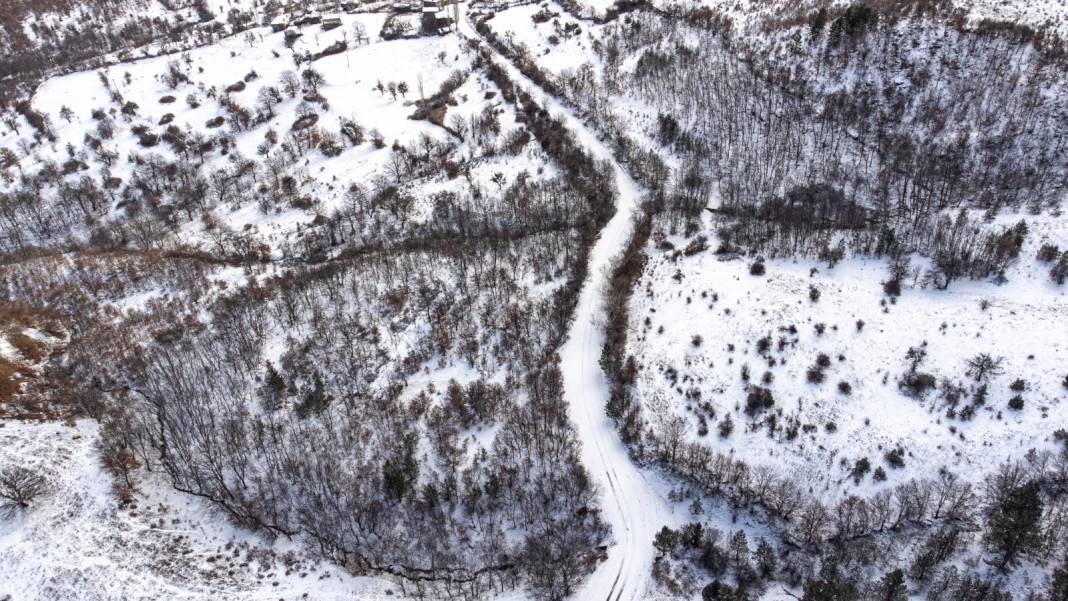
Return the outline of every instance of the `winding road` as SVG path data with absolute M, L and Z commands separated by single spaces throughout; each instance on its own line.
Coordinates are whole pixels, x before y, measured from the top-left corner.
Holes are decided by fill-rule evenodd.
M 657 530 L 666 524 L 674 526 L 676 521 L 660 493 L 654 475 L 644 473 L 634 465 L 605 411 L 610 389 L 599 363 L 604 337 L 604 303 L 611 261 L 623 251 L 632 234 L 632 219 L 639 206 L 643 189 L 620 165 L 613 154 L 584 123 L 563 104 L 520 73 L 518 69 L 477 33 L 473 24 L 465 17 L 461 18 L 460 33 L 465 37 L 481 40 L 492 53 L 495 61 L 507 70 L 512 81 L 563 122 L 595 158 L 608 161 L 612 166 L 618 191 L 616 213 L 602 230 L 590 253 L 588 275 L 580 294 L 568 339 L 559 351 L 569 413 L 582 443 L 582 461 L 601 492 L 602 518 L 611 526 L 614 540 L 607 550 L 607 558 L 572 596 L 581 601 L 638 601 L 644 597 L 655 557 L 652 541 Z

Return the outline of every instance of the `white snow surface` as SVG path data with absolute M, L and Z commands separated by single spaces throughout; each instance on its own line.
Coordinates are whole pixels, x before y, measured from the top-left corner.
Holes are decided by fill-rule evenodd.
M 660 431 L 677 416 L 685 420 L 686 437 L 719 451 L 797 478 L 816 493 L 832 500 L 846 494 L 868 495 L 913 478 L 934 478 L 941 467 L 976 483 L 1002 463 L 1025 456 L 1029 449 L 1056 451 L 1052 433 L 1068 421 L 1068 397 L 1063 386 L 1068 350 L 1063 328 L 1056 325 L 1068 311 L 1068 292 L 1048 281 L 1049 264 L 1034 259 L 1041 243 L 1065 244 L 1068 233 L 1062 217 L 1006 213 L 987 227 L 1004 227 L 1024 218 L 1031 229 L 1018 261 L 1007 272 L 1008 283 L 957 280 L 945 291 L 922 287 L 910 276 L 901 297 L 888 303 L 880 285 L 887 275 L 886 259 L 850 258 L 831 269 L 816 260 L 769 259 L 765 277 L 749 275 L 750 259 L 724 260 L 710 251 L 676 259 L 649 244 L 649 260 L 631 298 L 628 349 L 641 367 L 634 391 L 651 426 Z M 968 405 L 976 382 L 965 374 L 967 361 L 980 352 L 1004 358 L 1004 374 L 988 379 L 988 399 L 971 419 L 949 418 L 947 404 L 935 390 L 922 399 L 909 398 L 897 383 L 906 369 L 905 351 L 926 342 L 928 355 L 920 369 L 968 388 L 956 411 Z M 771 438 L 764 423 L 767 415 L 745 416 L 746 384 L 739 376 L 744 363 L 751 369 L 751 381 L 774 392 L 776 416 L 815 427 L 791 441 L 780 432 Z M 879 483 L 868 476 L 855 485 L 849 474 L 856 460 L 864 457 L 885 470 L 888 479 Z M 820 352 L 832 360 L 823 384 L 808 383 L 805 373 Z M 883 461 L 885 453 L 896 448 L 905 450 L 905 467 L 896 470 Z M 715 427 L 729 414 L 736 427 L 730 437 L 721 437 Z M 771 336 L 772 351 L 764 356 L 755 347 L 762 336 Z M 1026 401 L 1021 411 L 1009 408 L 1007 401 L 1017 393 Z M 667 236 L 678 249 L 688 244 L 683 236 Z M 821 291 L 818 303 L 808 299 L 810 285 Z M 1014 391 L 1009 387 L 1018 378 L 1027 383 L 1024 391 Z M 839 381 L 850 384 L 848 394 L 835 389 Z M 706 416 L 708 433 L 698 430 L 702 414 Z M 766 371 L 775 377 L 771 384 L 760 381 Z M 784 350 L 777 347 L 780 336 L 789 341 Z M 796 336 L 779 329 L 796 325 Z M 714 410 L 715 418 L 707 418 L 706 404 Z M 686 398 L 689 391 L 699 391 L 700 398 Z M 706 221 L 704 233 L 715 228 Z
M 258 536 L 228 525 L 227 518 L 206 501 L 174 491 L 160 474 L 144 474 L 132 505 L 120 507 L 112 490 L 112 478 L 102 467 L 96 445 L 99 438 L 97 423 L 84 419 L 68 426 L 60 423 L 0 422 L 0 467 L 11 464 L 24 465 L 46 476 L 50 491 L 26 511 L 7 519 L 0 514 L 0 599 L 19 601 L 133 601 L 166 600 L 205 601 L 222 599 L 242 601 L 315 599 L 327 601 L 395 599 L 386 591 L 395 585 L 380 579 L 353 577 L 337 567 L 308 558 L 294 541 L 267 542 Z

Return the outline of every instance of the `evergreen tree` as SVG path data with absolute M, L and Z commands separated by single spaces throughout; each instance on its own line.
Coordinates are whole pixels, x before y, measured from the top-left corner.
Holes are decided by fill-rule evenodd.
M 670 554 L 676 547 L 678 540 L 678 534 L 668 526 L 664 526 L 655 536 L 653 543 L 654 547 L 663 555 Z
M 908 601 L 909 597 L 904 575 L 901 569 L 895 569 L 885 574 L 875 588 L 874 597 L 875 601 Z
M 773 577 L 777 569 L 777 557 L 774 549 L 766 539 L 761 539 L 755 552 L 755 556 L 757 567 L 761 576 L 765 578 Z
M 1040 544 L 1041 524 L 1043 504 L 1039 494 L 1038 482 L 1031 482 L 1001 492 L 996 500 L 988 509 L 988 525 L 984 540 L 989 550 L 999 555 L 998 564 L 1003 570 L 1016 564 L 1020 557 L 1034 550 Z

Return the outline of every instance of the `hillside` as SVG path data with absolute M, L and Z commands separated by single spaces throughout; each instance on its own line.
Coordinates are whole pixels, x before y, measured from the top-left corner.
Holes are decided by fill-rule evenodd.
M 0 559 L 0 600 L 237 599 L 835 600 L 1056 601 L 1068 590 L 1068 337 L 1068 231 L 1063 210 L 1068 184 L 1068 12 L 1054 3 L 908 0 L 829 2 L 523 2 L 286 4 L 251 2 L 134 0 L 115 3 L 12 3 L 4 15 L 0 155 Z

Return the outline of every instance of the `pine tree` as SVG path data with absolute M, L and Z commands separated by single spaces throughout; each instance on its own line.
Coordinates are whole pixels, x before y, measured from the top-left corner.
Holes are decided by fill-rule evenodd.
M 876 586 L 875 597 L 876 601 L 908 601 L 909 596 L 903 572 L 898 568 L 887 573 Z
M 1061 566 L 1055 569 L 1051 577 L 1050 584 L 1046 592 L 1046 598 L 1050 601 L 1068 601 L 1068 556 L 1067 554 Z
M 670 554 L 676 547 L 678 540 L 678 536 L 676 532 L 667 526 L 664 526 L 655 536 L 653 543 L 654 547 L 663 555 Z
M 774 549 L 767 540 L 762 538 L 759 543 L 755 555 L 758 570 L 762 577 L 766 578 L 773 577 L 777 569 L 777 557 Z
M 264 410 L 270 412 L 275 411 L 282 407 L 282 402 L 286 395 L 286 384 L 284 380 L 272 364 L 268 361 L 266 365 L 264 382 L 260 389 L 260 399 Z
M 1039 487 L 1037 482 L 1032 481 L 1003 492 L 988 510 L 989 524 L 984 538 L 987 548 L 1001 556 L 997 563 L 1003 570 L 1016 564 L 1020 557 L 1035 549 L 1040 544 L 1041 524 L 1043 504 L 1039 494 Z

